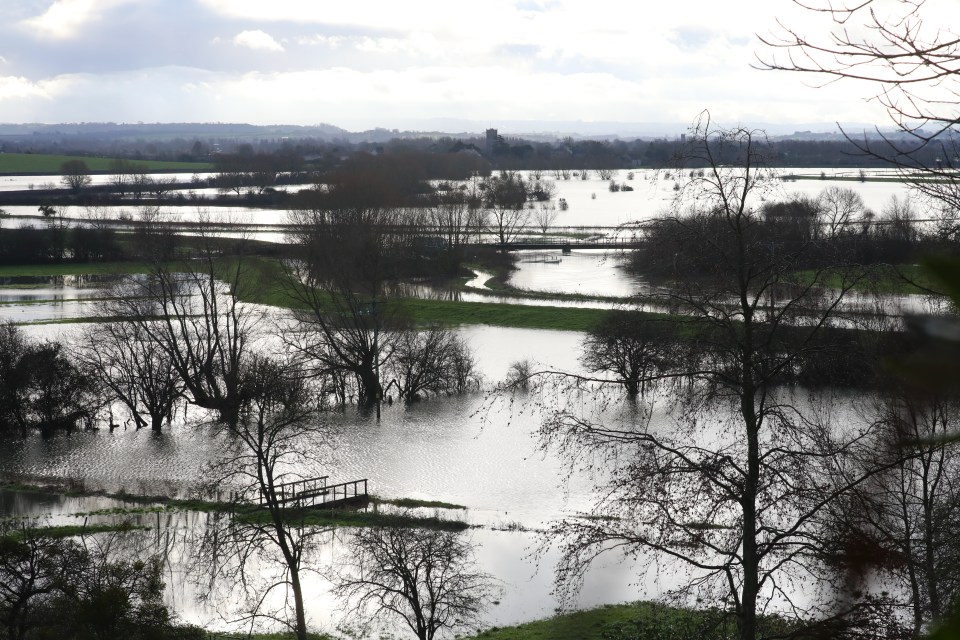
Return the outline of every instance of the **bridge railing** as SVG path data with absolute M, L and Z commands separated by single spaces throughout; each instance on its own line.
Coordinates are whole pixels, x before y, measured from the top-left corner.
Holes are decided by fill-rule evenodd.
M 275 486 L 275 494 L 279 503 L 283 504 L 296 500 L 298 495 L 306 493 L 315 493 L 325 490 L 329 476 L 321 476 L 319 477 L 306 479 L 282 483 Z M 266 503 L 266 497 L 261 493 L 258 500 L 262 506 Z
M 334 503 L 368 496 L 368 479 L 354 480 L 332 485 L 326 484 L 327 476 L 303 480 L 278 485 L 276 493 L 279 504 L 290 504 L 299 507 L 315 506 Z M 265 502 L 264 495 L 259 499 L 262 506 Z

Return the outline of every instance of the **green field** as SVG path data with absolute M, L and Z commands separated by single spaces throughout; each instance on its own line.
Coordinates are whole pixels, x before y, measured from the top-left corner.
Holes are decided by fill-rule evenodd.
M 0 174 L 13 175 L 34 175 L 59 174 L 61 165 L 68 160 L 81 160 L 85 162 L 91 172 L 98 172 L 109 173 L 111 169 L 110 165 L 116 159 L 110 158 L 57 155 L 35 154 L 0 153 Z M 213 166 L 209 163 L 156 161 L 145 160 L 132 162 L 139 165 L 145 165 L 150 172 L 196 172 L 209 171 Z
M 603 606 L 598 608 L 557 615 L 553 617 L 510 627 L 490 629 L 470 638 L 490 640 L 638 640 L 677 639 L 728 640 L 734 637 L 733 625 L 719 611 L 697 611 L 647 602 L 637 602 L 629 604 Z

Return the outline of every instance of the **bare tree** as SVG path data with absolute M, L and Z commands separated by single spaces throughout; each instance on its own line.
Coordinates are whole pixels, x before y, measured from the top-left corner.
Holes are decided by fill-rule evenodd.
M 316 470 L 325 450 L 317 397 L 301 371 L 290 363 L 258 355 L 250 359 L 243 376 L 244 402 L 237 424 L 228 430 L 229 444 L 208 470 L 206 486 L 212 493 L 231 486 L 239 500 L 238 509 L 251 506 L 258 508 L 258 512 L 215 519 L 205 534 L 197 557 L 204 570 L 213 570 L 233 588 L 243 590 L 252 604 L 248 613 L 250 621 L 264 616 L 282 621 L 302 640 L 307 640 L 307 630 L 302 577 L 305 555 L 310 552 L 320 530 L 300 523 L 296 511 L 297 505 L 284 502 L 284 485 Z M 292 616 L 279 616 L 263 607 L 271 591 L 288 588 L 293 596 Z M 279 554 L 280 576 L 268 578 L 266 585 L 260 582 L 262 567 L 253 564 L 260 556 L 270 557 Z
M 650 300 L 671 307 L 675 315 L 663 322 L 681 348 L 665 367 L 650 366 L 641 382 L 647 404 L 631 410 L 629 421 L 599 420 L 584 413 L 582 397 L 598 393 L 596 379 L 565 386 L 541 431 L 545 445 L 569 455 L 573 463 L 597 470 L 603 486 L 590 518 L 567 519 L 553 528 L 564 553 L 558 573 L 562 585 L 576 587 L 590 563 L 603 551 L 650 552 L 686 567 L 691 572 L 683 590 L 714 604 L 724 604 L 737 623 L 739 639 L 753 640 L 764 635 L 762 614 L 773 597 L 784 600 L 799 613 L 805 609 L 788 586 L 792 578 L 816 576 L 818 585 L 829 583 L 829 568 L 817 559 L 827 537 L 822 524 L 826 508 L 866 479 L 867 474 L 831 483 L 859 432 L 852 425 L 842 439 L 781 384 L 795 375 L 807 356 L 827 348 L 819 338 L 856 276 L 851 276 L 827 300 L 820 297 L 821 272 L 815 272 L 809 285 L 787 288 L 784 283 L 804 260 L 811 244 L 780 239 L 755 204 L 768 182 L 754 131 L 713 129 L 706 117 L 694 128 L 686 162 L 707 168 L 702 176 L 696 174 L 680 189 L 679 211 L 694 203 L 701 208 L 659 222 L 650 243 L 652 251 L 669 238 L 675 248 L 671 287 Z M 670 416 L 672 428 L 650 422 L 654 414 Z
M 847 188 L 835 186 L 826 187 L 819 195 L 818 200 L 821 226 L 825 235 L 832 238 L 847 232 L 853 228 L 855 224 L 860 222 L 866 208 L 862 197 L 854 190 Z
M 490 222 L 499 243 L 504 244 L 513 240 L 522 232 L 530 217 L 530 210 L 525 208 L 527 197 L 527 190 L 520 174 L 507 174 L 500 177 L 492 177 L 481 184 L 484 204 L 489 210 Z
M 149 190 L 157 200 L 162 200 L 168 191 L 170 191 L 176 184 L 176 178 L 171 176 L 167 178 L 159 177 L 150 179 L 149 186 Z
M 839 80 L 854 80 L 871 84 L 872 99 L 884 108 L 898 132 L 891 135 L 878 130 L 874 137 L 848 135 L 848 139 L 865 154 L 891 162 L 912 187 L 955 212 L 960 210 L 960 179 L 957 172 L 960 149 L 953 131 L 958 117 L 956 106 L 960 85 L 960 35 L 949 27 L 951 17 L 938 13 L 940 5 L 919 0 L 896 0 L 882 5 L 876 0 L 861 0 L 837 3 L 828 0 L 795 3 L 822 20 L 806 33 L 780 22 L 776 32 L 760 38 L 769 48 L 769 55 L 760 55 L 758 66 L 764 69 L 793 71 L 824 80 L 823 84 Z
M 587 370 L 593 373 L 610 372 L 625 387 L 629 395 L 636 396 L 641 392 L 641 384 L 667 369 L 674 351 L 670 335 L 665 331 L 663 323 L 637 312 L 622 310 L 612 310 L 606 314 L 601 322 L 588 333 L 584 341 L 581 362 Z
M 336 592 L 351 603 L 353 612 L 371 622 L 383 617 L 397 618 L 408 627 L 419 640 L 432 640 L 439 631 L 471 628 L 490 601 L 495 588 L 492 577 L 476 568 L 473 559 L 474 546 L 464 538 L 464 533 L 431 529 L 422 530 L 393 527 L 372 527 L 354 530 L 349 541 L 350 555 L 346 569 L 337 577 Z
M 148 427 L 155 431 L 160 431 L 165 420 L 170 422 L 177 404 L 183 397 L 184 385 L 167 351 L 148 334 L 141 323 L 120 321 L 97 324 L 86 330 L 73 352 L 80 363 L 96 377 L 104 388 L 109 390 L 110 399 L 120 402 L 126 409 L 138 429 Z M 104 310 L 109 314 L 111 303 L 107 303 Z
M 122 196 L 125 194 L 130 182 L 130 174 L 132 169 L 130 161 L 122 159 L 116 159 L 111 161 L 109 167 L 112 173 L 111 178 L 111 183 L 118 194 Z
M 426 393 L 461 392 L 469 385 L 468 381 L 474 374 L 469 347 L 457 333 L 445 327 L 435 325 L 422 330 L 409 330 L 397 336 L 390 370 L 394 377 L 390 384 L 396 386 L 399 396 L 408 402 L 419 400 Z
M 916 241 L 917 234 L 916 221 L 917 216 L 909 197 L 901 198 L 896 195 L 892 195 L 881 211 L 881 222 L 885 223 L 884 232 L 886 236 L 892 238 L 906 242 Z
M 136 200 L 140 200 L 149 191 L 152 180 L 148 171 L 148 166 L 141 164 L 134 164 L 129 166 L 129 172 L 127 178 L 127 182 L 130 191 Z
M 861 486 L 838 506 L 837 529 L 869 542 L 873 552 L 866 563 L 872 568 L 879 568 L 888 579 L 892 577 L 899 588 L 894 592 L 912 611 L 913 637 L 919 638 L 930 624 L 940 622 L 960 591 L 960 583 L 954 569 L 960 559 L 960 543 L 956 535 L 956 523 L 960 513 L 960 443 L 950 436 L 956 431 L 960 417 L 960 402 L 954 397 L 941 394 L 920 394 L 901 386 L 878 403 L 876 439 L 866 443 L 859 455 L 860 471 L 881 465 L 887 469 Z
M 558 210 L 551 204 L 541 204 L 536 208 L 534 215 L 534 221 L 544 236 L 556 220 L 559 214 Z
M 384 304 L 384 281 L 396 273 L 396 254 L 408 239 L 397 233 L 397 214 L 396 210 L 375 208 L 337 209 L 317 208 L 290 212 L 294 230 L 291 237 L 301 248 L 300 258 L 287 262 L 287 294 L 306 310 L 297 316 L 298 325 L 284 335 L 287 343 L 318 365 L 318 374 L 346 372 L 355 377 L 360 404 L 378 406 L 383 396 L 381 370 L 391 358 L 396 332 L 405 330 L 406 324 L 389 305 Z
M 92 180 L 89 174 L 89 169 L 85 161 L 78 159 L 72 159 L 62 163 L 60 169 L 62 175 L 61 182 L 73 192 L 78 193 L 81 189 L 90 184 Z

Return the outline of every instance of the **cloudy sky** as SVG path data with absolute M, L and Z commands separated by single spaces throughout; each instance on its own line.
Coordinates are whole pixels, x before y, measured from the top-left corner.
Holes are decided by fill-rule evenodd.
M 797 75 L 751 70 L 756 55 L 766 53 L 756 36 L 776 30 L 776 19 L 798 26 L 811 18 L 787 0 L 336 0 L 0 0 L 0 122 L 196 122 L 205 121 L 301 124 L 328 123 L 354 130 L 376 127 L 401 127 L 435 118 L 460 118 L 494 123 L 505 120 L 657 122 L 689 122 L 705 108 L 722 123 L 884 122 L 881 111 L 865 100 L 867 89 L 850 83 L 815 89 Z

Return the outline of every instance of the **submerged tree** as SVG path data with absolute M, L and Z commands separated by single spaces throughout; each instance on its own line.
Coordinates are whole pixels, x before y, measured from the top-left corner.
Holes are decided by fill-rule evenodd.
M 0 430 L 15 431 L 24 436 L 32 429 L 38 429 L 47 436 L 59 429 L 71 430 L 80 425 L 91 426 L 101 406 L 101 398 L 95 380 L 77 367 L 66 354 L 62 344 L 50 341 L 36 342 L 27 339 L 18 327 L 10 323 L 0 326 Z
M 287 263 L 287 292 L 305 311 L 297 315 L 297 326 L 284 335 L 288 343 L 316 365 L 318 375 L 349 373 L 355 379 L 359 403 L 365 405 L 378 404 L 383 397 L 382 369 L 391 357 L 396 334 L 406 329 L 406 324 L 390 306 L 384 304 L 384 286 L 388 277 L 395 275 L 399 259 L 407 240 L 397 229 L 400 223 L 397 210 L 376 208 L 327 208 L 322 205 L 312 209 L 302 209 L 290 213 L 294 227 L 293 238 L 300 247 L 300 257 Z
M 624 310 L 612 310 L 586 335 L 581 362 L 590 373 L 610 372 L 625 388 L 630 396 L 636 396 L 641 392 L 641 383 L 668 369 L 673 345 L 672 335 L 664 329 L 663 323 L 636 312 Z
M 142 325 L 134 322 L 112 322 L 94 325 L 85 332 L 80 342 L 73 350 L 81 365 L 93 375 L 108 392 L 109 400 L 121 403 L 138 429 L 148 427 L 155 431 L 161 430 L 164 421 L 170 421 L 177 405 L 183 399 L 184 385 L 168 353 L 161 344 L 151 339 Z
M 889 391 L 884 401 L 878 401 L 875 438 L 867 442 L 859 453 L 855 471 L 860 472 L 878 466 L 887 468 L 852 492 L 836 509 L 837 530 L 863 541 L 871 551 L 869 558 L 863 558 L 861 571 L 878 570 L 897 584 L 896 597 L 906 603 L 912 614 L 912 637 L 920 637 L 931 622 L 939 622 L 949 613 L 960 591 L 960 581 L 955 570 L 960 557 L 960 543 L 957 539 L 957 523 L 960 516 L 960 444 L 951 436 L 960 425 L 960 402 L 953 394 L 923 393 L 901 386 Z
M 154 261 L 148 275 L 127 277 L 116 291 L 109 306 L 111 315 L 136 325 L 139 338 L 159 347 L 184 386 L 187 399 L 197 406 L 214 411 L 225 425 L 236 425 L 242 403 L 241 374 L 245 361 L 250 355 L 250 343 L 262 316 L 261 312 L 240 302 L 247 287 L 257 286 L 244 253 L 244 242 L 217 237 L 201 226 L 195 253 L 192 258 L 175 262 Z M 222 252 L 226 245 L 232 251 Z
M 456 332 L 441 326 L 431 326 L 423 330 L 410 330 L 399 335 L 395 344 L 390 370 L 393 376 L 390 385 L 395 385 L 400 397 L 409 403 L 418 400 L 426 393 L 463 392 L 469 386 L 469 382 L 475 375 L 472 356 L 466 343 Z
M 91 183 L 90 171 L 86 163 L 81 159 L 72 159 L 64 162 L 60 165 L 61 177 L 61 182 L 68 188 L 76 194 Z
M 603 486 L 590 518 L 567 519 L 552 528 L 564 551 L 558 574 L 562 586 L 575 587 L 596 556 L 614 548 L 630 554 L 648 552 L 678 562 L 690 571 L 682 591 L 726 608 L 737 622 L 739 639 L 753 640 L 764 635 L 762 614 L 773 599 L 782 600 L 799 612 L 805 609 L 792 590 L 791 579 L 814 576 L 826 579 L 828 570 L 817 554 L 827 543 L 823 523 L 825 509 L 870 475 L 838 479 L 846 451 L 859 434 L 853 425 L 842 435 L 818 419 L 811 404 L 780 384 L 794 376 L 808 354 L 829 348 L 819 337 L 833 321 L 838 305 L 857 277 L 837 261 L 830 264 L 844 282 L 824 298 L 823 271 L 814 271 L 805 284 L 787 284 L 811 251 L 811 241 L 778 236 L 784 228 L 766 223 L 759 196 L 770 183 L 753 131 L 714 129 L 706 116 L 694 129 L 686 162 L 705 171 L 694 173 L 679 191 L 678 215 L 656 222 L 649 251 L 660 252 L 667 238 L 674 259 L 662 268 L 670 286 L 648 298 L 672 309 L 674 315 L 661 321 L 662 331 L 682 346 L 667 360 L 653 353 L 639 383 L 648 404 L 624 422 L 585 414 L 578 394 L 566 389 L 567 400 L 551 411 L 541 430 L 544 445 L 569 455 L 572 462 L 596 469 Z M 591 379 L 580 392 L 594 395 L 599 383 Z M 655 264 L 652 256 L 639 264 Z

